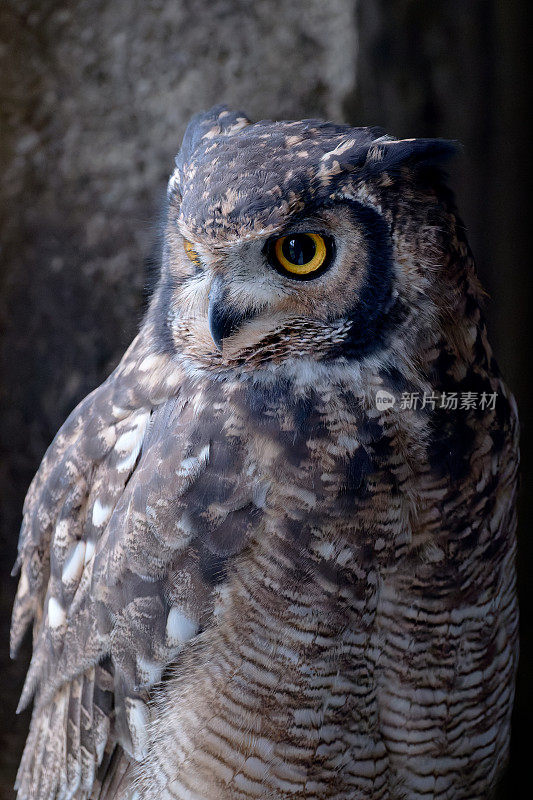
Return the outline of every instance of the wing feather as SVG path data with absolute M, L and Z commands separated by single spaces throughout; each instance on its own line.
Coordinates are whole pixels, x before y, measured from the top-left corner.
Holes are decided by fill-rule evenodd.
M 142 758 L 149 712 L 146 704 L 151 687 L 212 615 L 214 581 L 224 568 L 224 561 L 244 547 L 255 508 L 253 478 L 243 469 L 244 457 L 219 420 L 213 419 L 212 405 L 192 384 L 184 391 L 177 391 L 179 367 L 171 357 L 148 351 L 146 340 L 134 343 L 113 375 L 74 410 L 47 452 L 26 499 L 18 559 L 21 575 L 13 616 L 12 647 L 14 653 L 28 625 L 34 620 L 34 649 L 19 707 L 23 708 L 34 698 L 33 721 L 16 782 L 20 800 L 56 800 L 95 797 L 103 782 L 112 792 L 115 780 L 123 781 L 124 766 L 105 784 L 106 754 L 117 746 L 132 759 Z M 229 462 L 237 479 L 228 483 L 226 476 Z

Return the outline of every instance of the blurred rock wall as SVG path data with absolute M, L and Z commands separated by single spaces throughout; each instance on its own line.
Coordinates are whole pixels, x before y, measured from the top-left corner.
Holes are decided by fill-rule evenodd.
M 156 263 L 158 222 L 162 211 L 166 182 L 189 115 L 221 101 L 242 109 L 253 118 L 324 117 L 356 124 L 381 124 L 399 135 L 442 135 L 463 140 L 467 152 L 455 172 L 461 203 L 490 288 L 503 295 L 493 314 L 493 330 L 517 383 L 521 380 L 515 339 L 524 324 L 525 300 L 522 264 L 526 238 L 516 224 L 518 168 L 503 169 L 497 155 L 503 151 L 514 165 L 517 131 L 509 132 L 516 117 L 508 92 L 520 74 L 513 51 L 521 3 L 509 0 L 503 12 L 495 0 L 452 0 L 435 4 L 422 0 L 175 0 L 4 0 L 0 10 L 0 356 L 0 499 L 2 559 L 0 565 L 0 706 L 4 723 L 0 728 L 0 797 L 12 798 L 11 786 L 28 720 L 12 717 L 25 669 L 23 658 L 10 664 L 4 647 L 15 581 L 7 577 L 15 554 L 23 495 L 46 447 L 75 403 L 107 376 L 136 332 Z M 509 260 L 503 220 L 513 232 L 513 257 Z M 494 198 L 507 198 L 503 212 Z

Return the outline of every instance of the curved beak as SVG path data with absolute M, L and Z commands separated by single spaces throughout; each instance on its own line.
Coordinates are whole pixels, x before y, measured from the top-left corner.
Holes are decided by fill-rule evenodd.
M 214 343 L 218 350 L 222 350 L 223 340 L 231 336 L 239 329 L 243 322 L 250 318 L 253 314 L 241 313 L 232 308 L 227 301 L 223 279 L 221 276 L 216 276 L 213 280 L 209 294 L 208 317 L 208 322 L 211 335 Z

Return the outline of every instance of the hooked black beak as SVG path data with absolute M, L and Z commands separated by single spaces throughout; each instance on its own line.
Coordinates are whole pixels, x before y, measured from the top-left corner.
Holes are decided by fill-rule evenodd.
M 216 276 L 213 280 L 209 294 L 208 321 L 210 332 L 214 343 L 218 350 L 222 349 L 223 340 L 229 337 L 239 329 L 243 322 L 250 318 L 254 314 L 250 313 L 241 314 L 230 306 L 226 300 L 225 295 L 225 287 L 221 276 Z

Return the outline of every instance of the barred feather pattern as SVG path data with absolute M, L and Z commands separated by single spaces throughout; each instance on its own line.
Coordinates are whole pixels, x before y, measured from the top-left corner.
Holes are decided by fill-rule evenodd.
M 483 800 L 491 796 L 507 758 L 517 652 L 517 612 L 515 592 L 515 507 L 518 430 L 515 405 L 493 361 L 480 308 L 482 294 L 460 223 L 438 176 L 423 179 L 406 160 L 445 145 L 380 136 L 376 131 L 317 123 L 256 123 L 219 107 L 192 122 L 171 180 L 162 274 L 141 331 L 113 374 L 72 413 L 47 452 L 26 497 L 18 560 L 21 573 L 12 624 L 12 653 L 33 623 L 33 655 L 20 704 L 35 706 L 17 782 L 19 800 L 352 800 Z M 236 251 L 279 231 L 321 201 L 328 207 L 319 224 L 332 226 L 342 245 L 333 274 L 289 297 L 285 284 L 262 283 L 259 261 L 250 287 L 241 278 L 254 251 Z M 446 410 L 434 405 L 376 407 L 377 391 L 393 395 L 473 391 L 497 397 L 494 406 Z M 214 347 L 207 325 L 212 273 L 225 278 L 231 314 L 243 324 L 220 350 Z M 364 280 L 378 245 L 390 252 L 392 285 L 365 295 Z M 383 300 L 384 320 L 366 340 L 359 329 Z M 194 241 L 205 270 L 199 275 L 183 251 L 183 237 Z M 220 199 L 220 187 L 244 186 Z M 268 193 L 287 202 L 267 205 Z M 251 308 L 253 288 L 263 299 Z M 354 317 L 366 295 L 365 314 Z
M 262 524 L 257 527 L 250 553 L 242 556 L 219 601 L 218 625 L 199 637 L 195 648 L 155 699 L 148 756 L 140 775 L 141 798 L 233 797 L 370 798 L 485 797 L 506 757 L 515 657 L 514 549 L 506 540 L 514 525 L 512 506 L 516 464 L 485 460 L 490 428 L 477 432 L 468 484 L 450 489 L 448 475 L 436 475 L 420 453 L 424 432 L 415 424 L 410 437 L 398 419 L 379 420 L 370 409 L 354 414 L 355 402 L 337 405 L 324 386 L 323 413 L 317 416 L 316 429 L 305 426 L 305 443 L 291 427 L 291 446 L 277 451 Z M 395 442 L 394 458 L 365 482 L 360 465 L 379 461 L 387 443 Z M 268 451 L 258 423 L 256 448 Z M 352 485 L 340 501 L 337 489 L 351 480 Z M 496 494 L 492 494 L 495 469 L 502 477 Z M 342 443 L 347 436 L 353 441 L 348 453 Z M 396 448 L 403 437 L 404 453 Z

